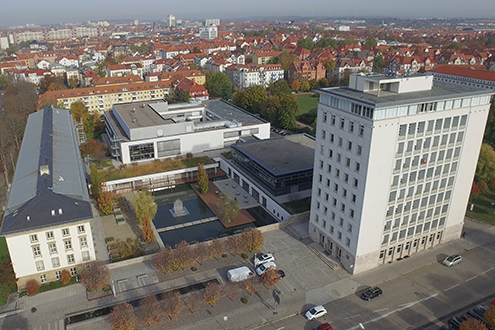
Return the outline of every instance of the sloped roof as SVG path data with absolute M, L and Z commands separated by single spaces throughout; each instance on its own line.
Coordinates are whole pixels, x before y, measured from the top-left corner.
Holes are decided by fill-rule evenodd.
M 16 168 L 0 234 L 5 235 L 41 228 L 88 219 L 92 218 L 92 213 L 86 183 L 84 171 L 71 111 L 48 107 L 30 115 L 28 121 Z

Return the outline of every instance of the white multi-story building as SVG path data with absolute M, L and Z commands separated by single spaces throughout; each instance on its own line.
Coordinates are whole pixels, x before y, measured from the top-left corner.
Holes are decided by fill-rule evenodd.
M 240 138 L 254 136 L 259 139 L 265 139 L 270 137 L 270 123 L 255 116 L 222 100 L 215 100 L 203 103 L 197 102 L 178 104 L 169 104 L 163 101 L 155 102 L 144 102 L 140 104 L 113 104 L 113 111 L 108 111 L 104 114 L 109 147 L 113 157 L 117 158 L 124 164 L 134 162 L 173 157 L 190 153 L 200 153 L 208 150 L 221 149 L 237 142 Z
M 203 39 L 208 40 L 212 40 L 218 37 L 218 30 L 217 26 L 207 26 L 203 27 L 200 27 L 199 30 L 200 38 Z
M 206 26 L 219 26 L 220 24 L 220 19 L 207 19 L 206 18 L 204 26 L 205 25 Z
M 52 30 L 47 31 L 47 38 L 50 39 L 69 39 L 73 37 L 72 29 L 60 29 L 56 30 L 52 29 Z
M 373 268 L 381 264 L 403 258 L 421 250 L 459 238 L 462 231 L 466 209 L 487 117 L 492 92 L 476 88 L 433 82 L 433 77 L 426 75 L 398 76 L 392 77 L 374 74 L 352 74 L 348 87 L 321 89 L 318 114 L 312 201 L 309 231 L 310 236 L 352 273 L 359 273 Z
M 225 70 L 226 75 L 232 80 L 234 87 L 241 89 L 241 90 L 253 85 L 260 85 L 266 88 L 270 83 L 284 78 L 284 71 L 280 64 L 271 64 L 259 65 L 251 63 L 252 64 L 240 65 L 234 65 L 228 66 Z
M 58 280 L 63 270 L 71 271 L 72 276 L 76 275 L 78 265 L 96 258 L 90 221 L 93 215 L 86 185 L 85 175 L 72 115 L 70 111 L 48 107 L 30 115 L 27 124 L 0 233 L 1 236 L 5 236 L 18 286 L 22 289 L 29 280 L 35 279 L 40 283 Z
M 0 49 L 5 49 L 9 48 L 9 42 L 8 37 L 0 37 Z
M 174 15 L 170 14 L 169 14 L 166 19 L 166 22 L 168 27 L 172 27 L 176 25 L 176 19 Z

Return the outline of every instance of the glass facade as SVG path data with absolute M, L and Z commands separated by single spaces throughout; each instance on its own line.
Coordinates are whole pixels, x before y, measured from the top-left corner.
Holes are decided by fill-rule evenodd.
M 130 161 L 134 161 L 146 159 L 153 159 L 154 157 L 154 148 L 153 143 L 146 143 L 148 144 L 144 144 L 129 146 Z

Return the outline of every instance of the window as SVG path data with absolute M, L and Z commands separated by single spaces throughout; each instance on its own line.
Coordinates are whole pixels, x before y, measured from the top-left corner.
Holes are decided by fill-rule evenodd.
M 352 224 L 348 224 L 348 232 L 351 233 L 352 233 Z
M 66 251 L 71 250 L 72 250 L 72 245 L 71 240 L 66 240 L 65 242 L 64 240 L 65 249 Z
M 340 122 L 340 128 L 343 129 L 344 129 L 345 124 L 345 120 L 343 119 L 341 119 Z
M 338 145 L 340 147 L 342 147 L 343 143 L 343 139 L 340 137 L 339 136 Z
M 360 170 L 360 163 L 356 162 L 355 167 L 356 172 L 359 172 Z
M 383 259 L 385 255 L 385 250 L 381 250 L 379 255 L 379 259 Z
M 40 274 L 40 281 L 41 283 L 45 283 L 47 282 L 46 277 L 45 273 L 44 275 L 43 273 L 41 276 Z
M 327 113 L 324 113 L 323 118 L 323 122 L 326 122 L 327 120 Z
M 67 228 L 63 229 L 62 230 L 62 235 L 65 236 L 69 236 L 70 234 L 69 229 Z
M 354 210 L 352 209 L 351 208 L 349 214 L 350 218 L 354 218 Z
M 347 183 L 349 179 L 349 176 L 346 172 L 344 175 L 344 182 L 346 182 Z
M 67 254 L 67 260 L 69 264 L 73 264 L 75 261 L 74 256 L 73 254 L 69 254 L 68 256 Z
M 48 231 L 50 232 L 46 232 L 46 236 L 47 240 L 54 239 L 54 236 L 53 231 Z
M 77 226 L 77 229 L 79 234 L 84 233 L 85 233 L 85 229 L 84 225 L 79 225 L 81 226 Z
M 354 194 L 352 194 L 351 198 L 351 202 L 355 203 L 356 201 L 356 195 Z
M 61 271 L 56 271 L 55 274 L 56 279 L 59 280 L 60 280 L 61 276 Z
M 354 179 L 354 187 L 356 187 L 357 189 L 358 185 L 358 180 L 356 179 Z
M 360 125 L 359 130 L 359 136 L 363 137 L 364 135 L 364 126 L 362 125 Z
M 35 243 L 38 242 L 38 238 L 37 234 L 32 234 L 34 235 L 30 235 L 30 239 L 31 243 Z
M 59 258 L 57 257 L 51 259 L 52 265 L 55 268 L 60 266 Z
M 334 127 L 336 120 L 336 119 L 335 115 L 332 115 L 331 118 L 331 125 L 333 125 Z
M 345 166 L 348 167 L 350 166 L 351 162 L 350 158 L 346 158 L 346 161 Z
M 347 148 L 348 150 L 352 150 L 352 142 L 350 141 L 348 141 Z
M 90 259 L 89 251 L 82 251 L 82 260 L 85 261 L 89 261 Z
M 348 246 L 349 248 L 350 244 L 350 239 L 348 238 L 346 238 L 346 246 Z
M 58 253 L 57 252 L 56 244 L 54 243 L 50 243 L 49 246 L 50 254 Z
M 337 237 L 338 236 L 337 238 L 340 240 L 342 239 L 342 234 L 339 230 Z
M 37 246 L 32 248 L 33 250 L 34 257 L 41 257 L 41 253 L 40 248 L 41 247 Z
M 76 268 L 70 268 L 71 277 L 72 275 L 73 277 L 77 276 L 77 272 Z
M 349 123 L 349 131 L 352 132 L 354 131 L 354 124 L 351 120 Z
M 361 155 L 362 151 L 362 148 L 359 144 L 357 147 L 357 154 L 360 155 Z
M 36 265 L 37 271 L 41 271 L 45 269 L 44 263 L 41 259 L 40 261 L 36 261 Z

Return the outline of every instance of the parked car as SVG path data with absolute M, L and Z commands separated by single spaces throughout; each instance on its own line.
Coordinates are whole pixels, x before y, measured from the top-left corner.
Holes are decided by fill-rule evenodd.
M 312 320 L 318 318 L 327 314 L 327 311 L 321 304 L 310 309 L 305 313 L 305 317 L 309 320 Z
M 380 288 L 376 287 L 371 287 L 366 290 L 361 294 L 361 298 L 368 301 L 376 297 L 381 296 L 383 292 Z
M 261 265 L 257 268 L 256 269 L 256 273 L 261 276 L 267 269 L 271 267 L 276 268 L 276 265 L 272 260 Z
M 324 323 L 314 328 L 314 330 L 333 330 L 333 329 L 329 323 Z
M 456 330 L 459 330 L 460 326 L 467 318 L 463 316 L 454 316 L 448 320 L 448 324 L 453 328 Z
M 256 254 L 254 260 L 255 267 L 257 267 L 262 264 L 267 262 L 274 261 L 274 257 L 272 254 L 268 253 L 266 254 Z
M 462 258 L 460 255 L 452 255 L 447 257 L 443 260 L 443 264 L 447 266 L 448 267 L 450 267 L 457 264 L 461 262 Z
M 278 274 L 281 279 L 285 277 L 285 272 L 282 270 L 278 270 L 278 272 L 277 270 Z

